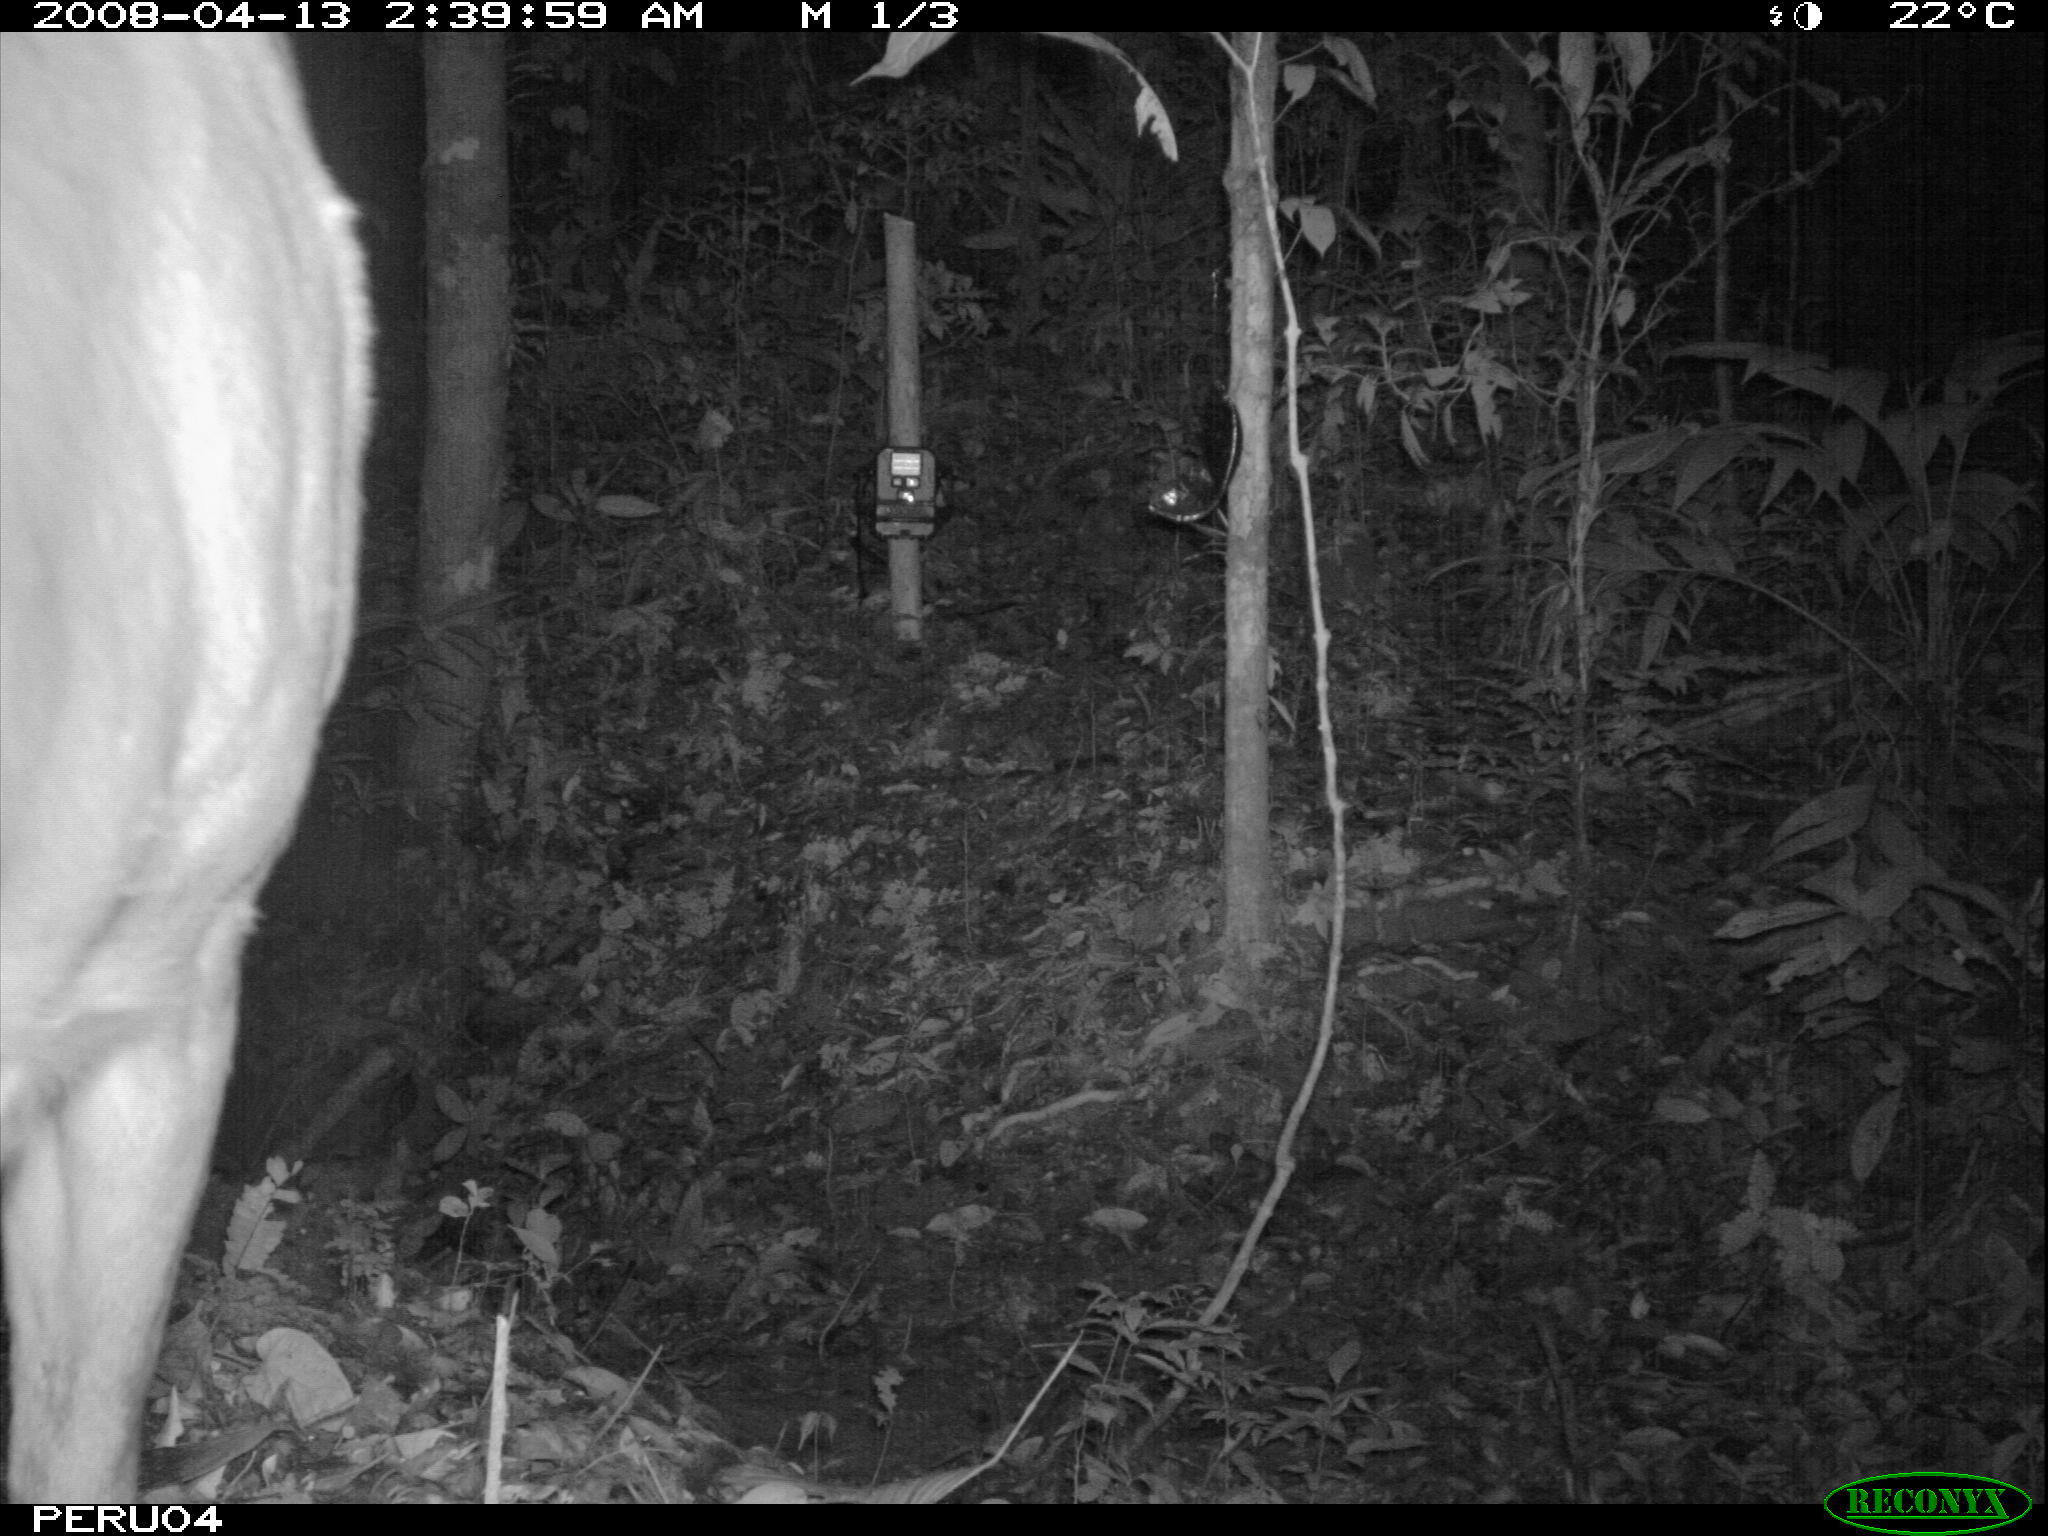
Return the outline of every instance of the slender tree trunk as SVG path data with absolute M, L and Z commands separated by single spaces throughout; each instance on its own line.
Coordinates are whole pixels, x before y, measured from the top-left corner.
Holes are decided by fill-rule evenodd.
M 417 603 L 423 641 L 417 685 L 420 704 L 404 774 L 411 801 L 430 821 L 445 818 L 470 777 L 496 651 L 491 609 L 506 405 L 509 320 L 508 217 L 503 39 L 475 35 L 426 39 L 428 284 L 428 419 L 423 465 Z
M 1273 401 L 1274 273 L 1258 166 L 1262 156 L 1270 163 L 1278 72 L 1278 34 L 1240 33 L 1232 41 L 1241 58 L 1256 59 L 1249 79 L 1232 72 L 1232 151 L 1224 182 L 1230 200 L 1232 241 L 1231 396 L 1242 426 L 1242 462 L 1230 490 L 1225 582 L 1226 667 L 1223 850 L 1224 940 L 1238 954 L 1270 938 L 1273 906 L 1269 853 L 1270 771 L 1267 727 L 1270 678 L 1269 598 L 1272 471 L 1270 428 Z

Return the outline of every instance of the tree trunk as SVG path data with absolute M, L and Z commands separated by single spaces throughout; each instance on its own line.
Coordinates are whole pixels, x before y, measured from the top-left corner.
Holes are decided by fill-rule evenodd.
M 428 38 L 425 44 L 427 117 L 428 413 L 422 480 L 417 605 L 423 640 L 416 686 L 420 703 L 404 769 L 409 799 L 428 820 L 445 820 L 470 778 L 496 652 L 491 606 L 501 483 L 509 347 L 508 198 L 503 40 L 469 36 Z
M 1239 954 L 1271 937 L 1272 917 L 1269 838 L 1270 781 L 1267 721 L 1270 680 L 1269 593 L 1272 498 L 1271 422 L 1273 389 L 1274 273 L 1259 164 L 1271 164 L 1275 99 L 1278 85 L 1278 34 L 1240 33 L 1231 42 L 1241 59 L 1255 59 L 1249 78 L 1232 71 L 1232 151 L 1224 182 L 1230 200 L 1233 278 L 1231 312 L 1232 362 L 1230 394 L 1242 427 L 1242 461 L 1229 489 L 1225 584 L 1226 667 L 1223 883 L 1225 945 Z

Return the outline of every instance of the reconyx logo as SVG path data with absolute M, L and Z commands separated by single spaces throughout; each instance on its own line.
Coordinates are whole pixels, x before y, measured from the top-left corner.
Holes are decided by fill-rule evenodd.
M 2027 1493 L 2002 1481 L 1973 1475 L 1925 1471 L 1869 1477 L 1842 1485 L 1826 1496 L 1823 1506 L 1841 1522 L 1871 1532 L 1951 1535 L 1995 1529 L 2020 1519 L 2033 1505 Z

